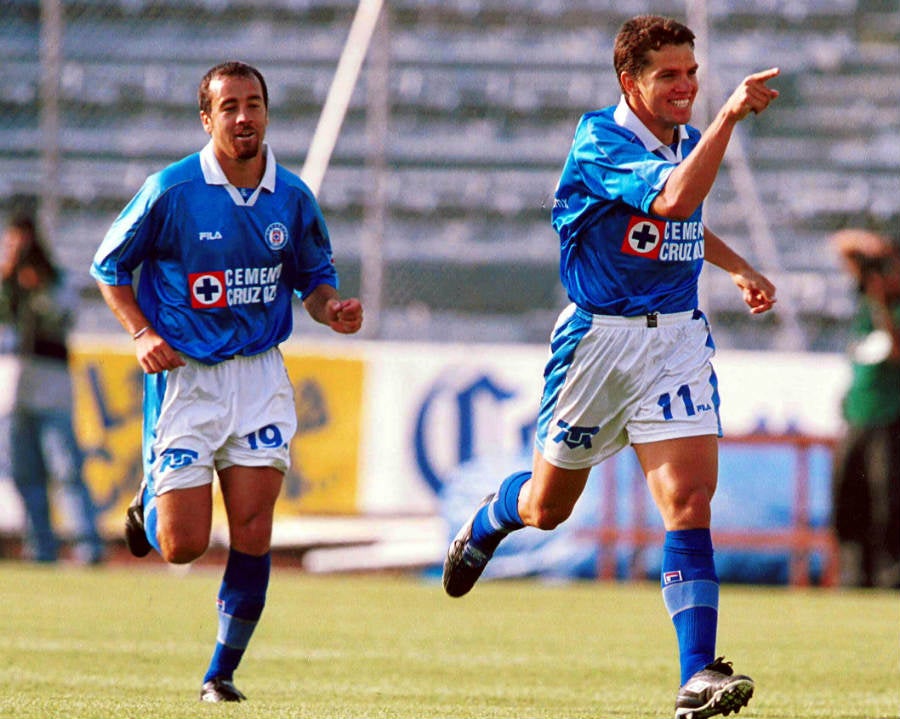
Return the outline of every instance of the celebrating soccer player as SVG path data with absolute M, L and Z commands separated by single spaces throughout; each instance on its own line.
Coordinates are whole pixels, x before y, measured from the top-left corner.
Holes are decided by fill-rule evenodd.
M 504 536 L 526 525 L 551 530 L 567 518 L 583 490 L 591 468 L 629 444 L 633 446 L 666 529 L 662 569 L 662 597 L 674 623 L 679 646 L 681 687 L 676 699 L 676 718 L 697 719 L 735 712 L 748 703 L 754 686 L 750 677 L 734 674 L 730 663 L 715 655 L 719 591 L 710 532 L 711 502 L 717 481 L 717 439 L 720 434 L 717 384 L 711 361 L 715 350 L 706 317 L 698 307 L 697 281 L 705 258 L 729 273 L 752 313 L 766 312 L 775 303 L 775 288 L 703 223 L 702 202 L 710 191 L 736 124 L 750 114 L 763 112 L 778 93 L 766 84 L 778 75 L 776 67 L 748 76 L 727 100 L 703 135 L 688 124 L 698 89 L 693 31 L 672 19 L 644 15 L 625 22 L 615 40 L 614 63 L 622 94 L 618 105 L 585 114 L 580 121 L 556 191 L 551 218 L 561 244 L 560 277 L 571 301 L 554 327 L 539 414 L 533 469 L 512 474 L 484 502 L 452 541 L 444 567 L 443 587 L 453 597 L 470 591 Z
M 210 68 L 199 86 L 200 120 L 211 141 L 201 150 L 149 177 L 112 225 L 95 256 L 91 270 L 109 307 L 134 339 L 136 356 L 145 373 L 144 392 L 143 482 L 126 516 L 126 540 L 133 555 L 144 556 L 154 547 L 168 563 L 189 563 L 206 552 L 211 535 L 213 473 L 218 475 L 228 519 L 230 548 L 217 603 L 219 622 L 216 646 L 199 697 L 207 702 L 244 700 L 232 679 L 264 607 L 270 571 L 270 546 L 274 507 L 290 460 L 289 445 L 297 423 L 292 389 L 278 345 L 292 333 L 292 295 L 297 292 L 310 316 L 339 333 L 355 333 L 362 325 L 362 307 L 358 299 L 340 299 L 329 237 L 317 202 L 303 181 L 277 163 L 264 139 L 269 117 L 267 86 L 259 70 L 235 61 Z M 132 273 L 142 267 L 136 294 L 132 288 Z

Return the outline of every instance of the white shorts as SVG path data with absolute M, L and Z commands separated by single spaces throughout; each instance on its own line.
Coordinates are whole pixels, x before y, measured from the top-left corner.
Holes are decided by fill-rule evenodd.
M 213 472 L 233 465 L 276 468 L 284 472 L 290 467 L 290 443 L 297 426 L 293 389 L 279 349 L 273 348 L 261 354 L 249 357 L 238 356 L 214 365 L 206 365 L 185 357 L 186 365 L 167 372 L 145 376 L 144 407 L 144 470 L 151 490 L 156 494 L 210 484 L 213 480 Z
M 705 316 L 699 311 L 660 315 L 650 322 L 646 316 L 632 318 L 597 316 L 571 305 L 562 312 L 551 337 L 551 355 L 545 369 L 543 391 L 536 436 L 537 449 L 550 464 L 567 470 L 591 467 L 630 444 L 710 434 L 721 436 L 717 379 L 711 363 L 715 350 Z

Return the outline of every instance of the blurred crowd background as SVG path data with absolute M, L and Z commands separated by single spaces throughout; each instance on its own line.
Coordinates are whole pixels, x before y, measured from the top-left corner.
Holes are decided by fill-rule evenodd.
M 707 208 L 708 223 L 772 277 L 780 289 L 779 312 L 751 320 L 725 273 L 704 273 L 704 302 L 721 348 L 843 352 L 854 305 L 852 287 L 826 240 L 832 231 L 852 225 L 888 231 L 900 224 L 900 11 L 898 0 L 487 0 L 391 0 L 386 3 L 320 193 L 347 295 L 361 294 L 367 305 L 368 339 L 543 342 L 563 302 L 557 278 L 558 243 L 548 221 L 551 196 L 577 120 L 584 111 L 615 103 L 619 94 L 610 68 L 612 40 L 622 21 L 647 10 L 684 19 L 697 30 L 704 103 L 717 108 L 734 85 L 751 72 L 777 64 L 781 97 L 766 115 L 743 124 Z M 281 162 L 300 172 L 358 2 L 351 0 L 2 0 L 0 12 L 0 214 L 36 210 L 58 260 L 82 283 L 78 332 L 119 331 L 86 274 L 91 256 L 112 220 L 146 175 L 201 147 L 206 140 L 197 117 L 196 86 L 205 69 L 224 59 L 242 59 L 260 67 L 270 84 L 272 122 L 268 136 Z M 694 123 L 702 127 L 709 112 L 701 102 Z M 298 332 L 318 332 L 304 321 Z

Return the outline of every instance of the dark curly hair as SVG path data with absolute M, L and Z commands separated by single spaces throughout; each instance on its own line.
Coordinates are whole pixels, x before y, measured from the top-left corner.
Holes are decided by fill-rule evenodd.
M 29 266 L 34 268 L 42 278 L 46 278 L 53 283 L 59 276 L 59 271 L 54 263 L 49 250 L 42 236 L 38 230 L 33 216 L 25 214 L 18 214 L 9 221 L 8 227 L 24 234 L 29 240 L 17 262 L 18 266 Z
M 614 47 L 614 67 L 620 83 L 621 74 L 625 72 L 634 77 L 638 77 L 649 64 L 648 51 L 658 51 L 662 46 L 689 44 L 693 49 L 695 35 L 687 26 L 671 18 L 654 15 L 641 15 L 625 21 L 616 37 Z

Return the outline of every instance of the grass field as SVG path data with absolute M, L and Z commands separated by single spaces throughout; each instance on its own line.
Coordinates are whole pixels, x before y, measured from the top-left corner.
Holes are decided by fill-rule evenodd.
M 674 635 L 656 586 L 640 584 L 485 582 L 462 600 L 445 598 L 438 583 L 407 576 L 317 577 L 277 568 L 273 575 L 266 612 L 235 680 L 251 700 L 237 705 L 201 705 L 196 697 L 216 632 L 214 602 L 220 571 L 201 567 L 184 574 L 138 565 L 93 569 L 45 568 L 0 561 L 3 609 L 0 618 L 0 718 L 169 717 L 590 717 L 633 719 L 671 717 L 677 682 Z M 812 591 L 726 586 L 722 589 L 719 649 L 757 681 L 756 695 L 740 717 L 857 719 L 900 716 L 900 597 L 897 593 Z

